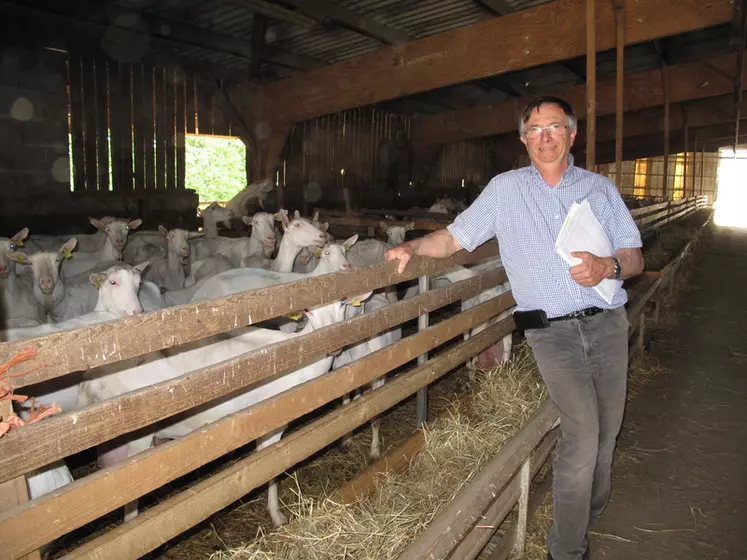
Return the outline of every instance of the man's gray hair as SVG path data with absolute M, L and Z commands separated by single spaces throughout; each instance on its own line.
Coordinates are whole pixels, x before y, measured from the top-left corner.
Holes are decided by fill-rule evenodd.
M 519 117 L 518 126 L 519 133 L 523 138 L 525 131 L 525 126 L 530 118 L 533 111 L 537 110 L 542 106 L 548 104 L 554 104 L 561 108 L 567 117 L 568 121 L 569 131 L 573 132 L 577 130 L 578 123 L 578 119 L 572 106 L 566 101 L 560 98 L 553 96 L 539 96 L 534 99 L 524 108 Z

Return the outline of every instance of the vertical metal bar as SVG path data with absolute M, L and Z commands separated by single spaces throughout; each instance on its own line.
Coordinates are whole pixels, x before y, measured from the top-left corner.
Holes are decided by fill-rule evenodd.
M 428 412 L 428 384 L 417 392 L 416 403 L 416 425 L 419 429 L 427 420 Z M 429 277 L 424 275 L 420 277 L 418 281 L 419 293 L 422 294 L 429 290 Z M 419 316 L 418 321 L 418 331 L 426 330 L 429 324 L 429 315 L 427 312 Z M 428 359 L 428 353 L 418 356 L 417 364 L 420 365 L 424 364 Z
M 524 462 L 521 468 L 520 475 L 520 496 L 518 502 L 518 512 L 515 533 L 515 538 L 512 553 L 515 556 L 522 555 L 525 551 L 526 537 L 527 531 L 528 505 L 531 476 L 531 454 Z

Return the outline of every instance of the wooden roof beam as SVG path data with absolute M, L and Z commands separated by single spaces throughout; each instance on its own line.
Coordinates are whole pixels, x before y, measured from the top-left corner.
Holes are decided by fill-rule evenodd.
M 345 27 L 351 30 L 388 44 L 394 45 L 410 41 L 410 36 L 404 31 L 381 23 L 372 18 L 343 7 L 329 0 L 280 0 L 298 8 L 299 11 L 313 18 L 323 21 L 327 20 Z
M 292 76 L 280 82 L 265 84 L 258 93 L 261 100 L 273 114 L 281 114 L 291 123 L 454 84 L 573 58 L 584 54 L 584 20 L 577 15 L 583 12 L 584 2 L 580 0 L 565 0 L 547 4 L 395 46 L 385 47 L 371 54 L 355 57 L 318 70 Z M 634 44 L 728 22 L 731 18 L 732 0 L 712 0 L 707 3 L 697 0 L 639 0 L 629 6 L 626 28 L 626 44 Z M 598 0 L 598 50 L 612 49 L 615 39 L 615 26 L 612 3 L 607 0 Z M 490 52 L 499 52 L 502 56 L 484 56 Z
M 263 0 L 233 0 L 234 3 L 247 9 L 254 13 L 258 13 L 271 18 L 307 28 L 311 28 L 317 26 L 318 22 L 314 19 L 294 10 L 289 10 L 273 3 Z
M 511 13 L 515 11 L 513 7 L 505 0 L 478 0 L 480 4 L 481 4 L 488 9 L 498 16 L 502 16 Z
M 426 141 L 430 143 L 445 143 L 516 131 L 518 114 L 531 98 L 527 97 L 476 107 L 447 112 L 437 115 L 421 116 L 413 124 L 413 142 Z M 734 79 L 723 75 L 732 73 L 736 60 L 736 54 L 728 54 L 708 59 L 706 64 L 699 61 L 667 67 L 671 102 L 679 102 L 725 94 L 732 91 Z M 663 105 L 660 69 L 628 75 L 625 79 L 625 107 L 627 111 Z M 599 81 L 597 92 L 597 115 L 608 115 L 615 112 L 615 79 Z M 584 84 L 554 92 L 568 101 L 580 112 L 586 105 Z

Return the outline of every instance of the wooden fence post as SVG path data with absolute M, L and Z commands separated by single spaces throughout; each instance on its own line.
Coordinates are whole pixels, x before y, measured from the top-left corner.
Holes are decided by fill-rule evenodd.
M 530 491 L 531 473 L 531 454 L 524 462 L 521 468 L 520 475 L 520 497 L 518 501 L 518 512 L 515 533 L 515 538 L 512 553 L 515 557 L 524 554 L 525 550 L 528 516 L 528 503 Z
M 11 509 L 16 506 L 29 500 L 25 476 L 22 475 L 18 477 L 0 484 L 0 512 Z M 6 419 L 12 412 L 12 404 L 10 400 L 2 400 L 0 403 L 0 419 Z M 22 560 L 40 560 L 40 554 L 38 550 L 22 556 Z
M 428 384 L 417 392 L 416 403 L 416 425 L 419 429 L 427 421 L 428 405 Z M 426 275 L 419 277 L 418 285 L 420 295 L 429 290 L 429 277 Z M 418 327 L 419 331 L 425 330 L 428 326 L 429 322 L 429 315 L 427 312 L 419 316 L 418 321 Z M 423 365 L 428 359 L 428 354 L 424 353 L 419 356 L 417 361 L 418 365 Z

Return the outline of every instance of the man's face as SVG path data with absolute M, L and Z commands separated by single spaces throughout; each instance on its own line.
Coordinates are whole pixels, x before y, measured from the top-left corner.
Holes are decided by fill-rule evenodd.
M 576 136 L 576 131 L 570 132 L 568 126 L 568 118 L 559 106 L 548 103 L 541 106 L 533 111 L 524 127 L 525 133 L 520 139 L 526 146 L 531 160 L 537 165 L 545 165 L 557 162 L 565 162 Z M 560 125 L 555 135 L 551 135 L 550 130 L 543 130 L 540 136 L 536 138 L 526 137 L 533 127 L 548 127 L 553 125 Z

